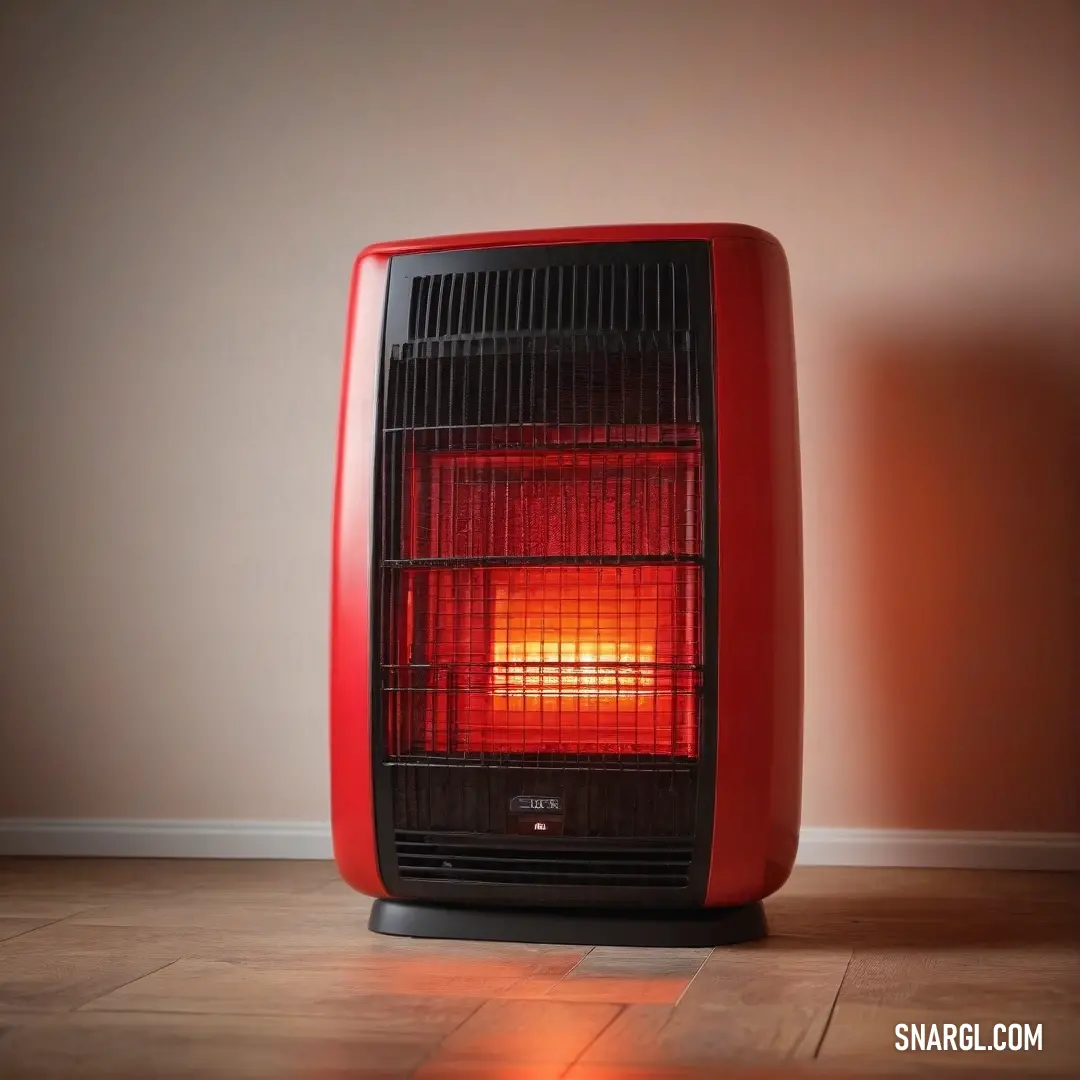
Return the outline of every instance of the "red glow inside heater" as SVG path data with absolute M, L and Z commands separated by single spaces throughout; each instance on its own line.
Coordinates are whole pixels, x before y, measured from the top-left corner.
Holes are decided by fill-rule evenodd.
M 395 749 L 444 755 L 494 754 L 631 755 L 695 758 L 698 750 L 697 694 L 701 628 L 700 523 L 700 448 L 697 428 L 643 431 L 631 442 L 624 430 L 582 446 L 579 427 L 574 451 L 559 448 L 559 429 L 547 431 L 547 447 L 416 452 L 409 468 L 408 558 L 430 564 L 403 574 L 405 622 L 400 670 L 423 672 L 423 686 L 410 685 L 412 709 L 390 709 L 391 739 Z
M 691 679 L 679 686 L 677 663 L 693 666 L 692 640 L 684 639 L 680 658 L 677 615 L 671 601 L 680 593 L 674 568 L 643 566 L 621 571 L 617 568 L 559 570 L 540 575 L 520 571 L 494 575 L 494 603 L 491 622 L 491 659 L 492 725 L 482 736 L 485 750 L 513 751 L 523 741 L 526 752 L 672 754 L 691 756 L 695 753 Z M 688 707 L 679 712 L 676 703 L 681 690 Z
M 567 698 L 595 704 L 598 709 L 613 709 L 621 702 L 634 702 L 656 690 L 654 670 L 660 612 L 654 598 L 640 598 L 635 589 L 621 588 L 618 581 L 590 580 L 583 574 L 559 575 L 558 581 L 529 582 L 526 572 L 502 575 L 496 583 L 492 627 L 492 691 L 497 701 L 515 709 L 518 699 L 526 709 L 541 709 L 545 698 Z

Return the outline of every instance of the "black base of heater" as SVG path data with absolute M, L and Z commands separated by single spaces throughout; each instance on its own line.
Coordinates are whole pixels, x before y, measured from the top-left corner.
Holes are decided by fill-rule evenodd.
M 375 900 L 369 919 L 369 929 L 376 933 L 407 937 L 521 942 L 543 944 L 688 948 L 730 945 L 757 940 L 768 934 L 763 905 L 757 902 L 736 907 L 708 909 L 628 912 L 595 910 L 495 908 L 470 908 L 409 901 Z

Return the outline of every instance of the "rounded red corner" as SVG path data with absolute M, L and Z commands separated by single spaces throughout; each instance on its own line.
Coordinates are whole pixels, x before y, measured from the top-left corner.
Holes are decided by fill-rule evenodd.
M 723 523 L 720 533 L 719 671 L 716 781 L 712 847 L 705 906 L 737 904 L 765 898 L 785 884 L 797 853 L 801 808 L 803 689 L 803 604 L 801 487 L 797 397 L 789 272 L 782 247 L 737 237 L 713 243 L 713 273 L 715 296 L 715 385 L 719 498 Z
M 332 541 L 330 665 L 330 724 L 331 820 L 335 861 L 343 878 L 356 890 L 376 898 L 388 895 L 379 868 L 375 833 L 370 721 L 371 717 L 369 588 L 375 437 L 375 394 L 389 259 L 376 254 L 361 254 L 354 263 L 350 294 L 340 404 Z

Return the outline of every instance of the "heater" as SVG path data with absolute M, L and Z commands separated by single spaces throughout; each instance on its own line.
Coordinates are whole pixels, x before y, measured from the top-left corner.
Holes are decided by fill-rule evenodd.
M 459 236 L 374 245 L 355 261 L 340 419 L 333 554 L 331 712 L 332 815 L 335 857 L 345 881 L 373 898 L 372 930 L 405 935 L 655 945 L 711 945 L 764 935 L 763 899 L 787 880 L 798 844 L 802 746 L 802 601 L 800 471 L 789 279 L 783 247 L 768 233 L 737 224 L 609 227 Z

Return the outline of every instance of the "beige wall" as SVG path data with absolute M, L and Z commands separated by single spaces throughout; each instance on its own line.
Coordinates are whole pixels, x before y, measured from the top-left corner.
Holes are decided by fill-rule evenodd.
M 1080 673 L 1078 355 L 1069 318 L 1080 294 L 1080 7 L 1070 2 L 560 2 L 180 2 L 52 4 L 6 1 L 0 20 L 0 817 L 326 819 L 326 693 L 329 529 L 336 401 L 350 259 L 369 240 L 435 232 L 637 220 L 735 219 L 772 229 L 787 246 L 794 277 L 804 454 L 807 639 L 806 824 L 1080 831 Z

